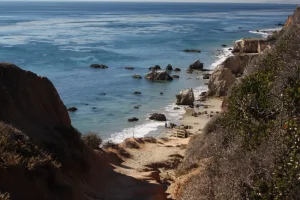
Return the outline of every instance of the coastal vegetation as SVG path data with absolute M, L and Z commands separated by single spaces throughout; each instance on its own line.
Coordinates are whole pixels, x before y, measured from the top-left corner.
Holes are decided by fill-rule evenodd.
M 188 177 L 178 193 L 178 199 L 182 200 L 187 199 L 191 200 L 210 199 L 298 199 L 300 194 L 299 169 L 300 158 L 299 154 L 300 148 L 300 117 L 299 113 L 300 109 L 300 28 L 299 24 L 300 16 L 300 9 L 297 8 L 290 25 L 282 30 L 274 45 L 246 67 L 244 76 L 233 85 L 225 99 L 226 105 L 223 113 L 216 117 L 207 125 L 202 135 L 196 135 L 191 140 L 184 160 L 177 170 L 177 177 Z M 189 177 L 192 170 L 194 175 Z

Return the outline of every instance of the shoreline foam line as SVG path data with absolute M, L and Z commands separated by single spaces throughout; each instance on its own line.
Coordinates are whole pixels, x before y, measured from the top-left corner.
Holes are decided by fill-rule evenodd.
M 251 33 L 255 34 L 262 35 L 263 38 L 265 38 L 277 31 L 279 31 L 283 28 L 273 28 L 269 29 L 264 29 L 253 31 L 248 31 Z

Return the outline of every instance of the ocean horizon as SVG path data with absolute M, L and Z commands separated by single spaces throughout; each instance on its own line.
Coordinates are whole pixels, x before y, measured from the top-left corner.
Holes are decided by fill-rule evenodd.
M 179 93 L 181 89 L 193 88 L 196 94 L 206 89 L 205 82 L 200 73 L 189 74 L 185 72 L 189 65 L 197 59 L 204 63 L 205 68 L 212 69 L 230 54 L 229 48 L 233 45 L 233 41 L 243 38 L 264 37 L 264 35 L 257 34 L 257 30 L 282 28 L 275 25 L 284 23 L 288 15 L 291 15 L 295 8 L 293 4 L 270 4 L 218 3 L 184 3 L 174 2 L 170 3 L 154 2 L 18 2 L 0 2 L 0 61 L 13 63 L 22 68 L 49 78 L 54 84 L 67 107 L 76 106 L 79 110 L 70 114 L 73 126 L 82 133 L 93 132 L 98 134 L 105 140 L 111 140 L 119 142 L 133 135 L 140 137 L 147 135 L 156 136 L 163 128 L 165 123 L 148 121 L 148 115 L 154 112 L 164 113 L 171 122 L 177 121 L 184 113 L 184 107 L 179 110 L 174 110 L 175 95 Z M 164 69 L 168 64 L 181 68 L 182 72 L 171 72 L 181 77 L 171 82 L 152 82 L 145 79 L 132 79 L 133 74 L 145 75 L 149 72 L 148 68 L 155 65 L 159 65 Z M 95 63 L 108 65 L 109 69 L 93 69 L 88 66 Z M 199 49 L 202 53 L 184 53 L 183 49 Z M 131 123 L 126 120 L 132 117 L 140 118 L 138 122 Z M 125 70 L 125 66 L 133 66 L 135 70 Z M 132 93 L 139 90 L 142 94 L 138 96 Z M 133 109 L 136 105 L 141 105 L 139 109 Z

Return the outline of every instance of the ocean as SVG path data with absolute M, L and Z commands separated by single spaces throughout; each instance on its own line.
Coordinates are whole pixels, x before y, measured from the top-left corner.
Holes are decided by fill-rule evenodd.
M 197 94 L 206 88 L 200 74 L 188 74 L 184 71 L 197 59 L 204 63 L 205 68 L 213 68 L 231 53 L 227 50 L 232 45 L 233 41 L 241 38 L 262 37 L 261 35 L 255 34 L 256 30 L 279 28 L 276 24 L 285 22 L 287 16 L 292 14 L 297 5 L 269 4 L 238 4 L 184 3 L 79 2 L 6 2 L 0 1 L 0 61 L 13 63 L 26 70 L 33 71 L 39 75 L 48 77 L 54 84 L 67 107 L 76 106 L 78 111 L 70 114 L 73 126 L 83 133 L 92 132 L 99 134 L 104 140 L 112 140 L 118 143 L 130 136 L 141 137 L 147 135 L 155 136 L 163 129 L 164 123 L 151 121 L 147 119 L 150 113 L 157 112 L 165 114 L 169 121 L 176 121 L 183 115 L 184 108 L 174 111 L 175 95 L 185 88 L 194 88 Z M 144 79 L 133 79 L 132 74 L 139 74 L 143 76 L 149 72 L 148 68 L 157 64 L 164 68 L 169 64 L 183 71 L 171 73 L 179 75 L 181 79 L 170 82 L 151 82 Z M 93 69 L 88 66 L 95 63 L 108 65 L 109 69 Z M 184 53 L 183 49 L 200 49 L 202 53 Z M 139 122 L 131 123 L 126 120 L 132 117 L 140 118 Z M 127 66 L 135 67 L 133 71 L 123 69 Z M 133 91 L 141 91 L 142 95 L 134 95 Z M 139 110 L 133 108 L 137 105 L 141 105 Z M 220 47 L 227 44 L 227 48 Z

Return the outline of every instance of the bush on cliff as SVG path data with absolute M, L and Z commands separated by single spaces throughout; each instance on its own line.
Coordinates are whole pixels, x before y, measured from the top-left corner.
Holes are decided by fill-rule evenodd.
M 96 150 L 100 148 L 99 146 L 102 144 L 102 140 L 97 134 L 93 133 L 89 133 L 82 136 L 82 138 L 83 142 L 88 146 L 93 149 L 97 149 Z
M 184 162 L 177 171 L 178 176 L 186 174 L 193 170 L 193 174 L 182 187 L 178 196 L 179 200 L 220 199 L 294 199 L 299 199 L 300 191 L 300 115 L 300 28 L 297 24 L 287 30 L 276 43 L 272 50 L 266 53 L 253 65 L 248 67 L 246 75 L 233 87 L 229 96 L 227 112 L 221 115 L 206 128 L 203 135 L 195 136 L 191 139 Z M 199 168 L 202 163 L 206 163 L 205 167 Z

